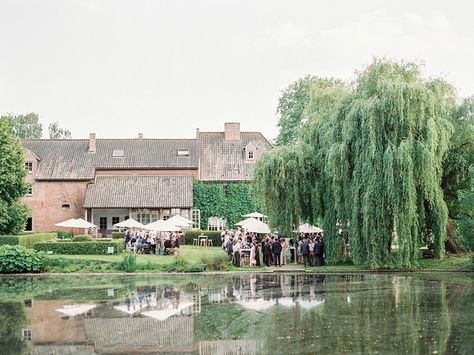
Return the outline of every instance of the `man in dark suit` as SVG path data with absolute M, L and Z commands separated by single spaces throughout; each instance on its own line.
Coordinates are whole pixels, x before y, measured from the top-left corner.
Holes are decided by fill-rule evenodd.
M 303 257 L 304 265 L 306 267 L 308 262 L 310 261 L 308 259 L 309 255 L 309 243 L 307 238 L 305 236 L 302 241 L 301 248 L 301 253 Z
M 267 267 L 270 266 L 271 261 L 272 247 L 270 243 L 270 239 L 267 237 L 263 246 L 264 262 Z
M 324 264 L 324 245 L 323 241 L 322 236 L 318 235 L 315 240 L 315 249 L 316 265 L 319 266 L 323 266 Z
M 273 244 L 272 245 L 272 249 L 273 253 L 274 261 L 275 266 L 280 266 L 280 257 L 282 248 L 279 238 L 276 238 Z

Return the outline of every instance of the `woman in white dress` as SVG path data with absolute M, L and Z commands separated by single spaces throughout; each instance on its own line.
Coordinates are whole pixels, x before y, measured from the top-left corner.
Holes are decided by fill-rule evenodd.
M 251 267 L 255 267 L 256 265 L 256 247 L 255 243 L 253 243 L 251 244 L 250 253 L 250 265 Z

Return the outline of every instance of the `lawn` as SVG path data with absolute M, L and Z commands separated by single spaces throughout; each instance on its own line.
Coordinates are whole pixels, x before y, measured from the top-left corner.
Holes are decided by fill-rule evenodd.
M 203 259 L 210 259 L 224 255 L 222 248 L 218 247 L 199 248 L 187 245 L 185 245 L 180 248 L 180 256 L 185 260 L 191 264 L 198 263 Z M 62 258 L 74 260 L 86 260 L 93 261 L 114 262 L 118 262 L 122 261 L 123 257 L 122 255 L 67 255 L 58 254 L 50 256 L 54 258 Z M 156 265 L 172 264 L 175 260 L 175 256 L 170 255 L 162 256 L 164 255 L 137 254 L 137 264 L 146 264 L 148 263 Z

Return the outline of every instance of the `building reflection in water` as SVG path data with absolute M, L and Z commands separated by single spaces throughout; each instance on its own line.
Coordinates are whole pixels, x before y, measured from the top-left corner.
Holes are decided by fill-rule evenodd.
M 383 351 L 385 346 L 417 352 L 445 350 L 458 344 L 448 340 L 452 328 L 455 336 L 462 339 L 464 333 L 454 326 L 448 310 L 456 304 L 448 302 L 453 298 L 459 301 L 472 294 L 469 287 L 447 284 L 443 281 L 430 282 L 407 276 L 371 275 L 356 275 L 268 274 L 256 273 L 203 279 L 176 284 L 177 278 L 152 287 L 148 279 L 144 286 L 121 284 L 114 288 L 91 285 L 89 289 L 53 290 L 49 287 L 45 292 L 22 304 L 26 318 L 20 328 L 29 352 L 39 354 L 160 353 L 199 354 L 255 354 L 277 351 L 290 353 L 314 350 L 361 352 Z M 385 337 L 386 344 L 379 344 L 381 334 Z M 437 333 L 437 342 L 429 341 Z M 431 311 L 433 306 L 439 314 Z

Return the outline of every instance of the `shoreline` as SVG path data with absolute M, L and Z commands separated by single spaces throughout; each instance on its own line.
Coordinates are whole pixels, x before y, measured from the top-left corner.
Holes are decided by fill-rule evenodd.
M 278 274 L 282 273 L 297 274 L 315 274 L 322 275 L 327 274 L 340 275 L 363 274 L 379 273 L 383 274 L 420 273 L 453 273 L 474 274 L 474 269 L 398 269 L 390 270 L 386 269 L 374 270 L 369 269 L 363 270 L 328 270 L 324 271 L 302 270 L 284 270 L 249 270 L 215 271 L 193 272 L 109 272 L 88 272 L 54 273 L 50 272 L 38 273 L 22 273 L 0 274 L 0 278 L 9 277 L 26 277 L 73 276 L 153 276 L 166 276 L 189 275 L 198 275 L 209 276 L 213 275 L 240 274 L 256 273 L 261 274 Z

